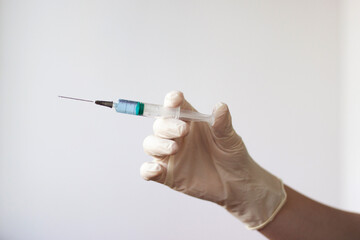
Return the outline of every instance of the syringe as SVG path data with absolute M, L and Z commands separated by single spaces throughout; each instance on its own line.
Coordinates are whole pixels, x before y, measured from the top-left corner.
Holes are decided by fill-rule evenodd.
M 185 109 L 181 109 L 180 107 L 175 108 L 171 108 L 165 107 L 161 105 L 145 103 L 120 99 L 119 98 L 118 102 L 98 100 L 95 101 L 76 98 L 61 96 L 58 97 L 63 98 L 82 101 L 89 102 L 94 102 L 99 105 L 104 106 L 115 109 L 118 113 L 122 113 L 140 116 L 156 118 L 169 118 L 180 119 L 186 121 L 191 121 L 199 122 L 201 121 L 210 123 L 208 124 L 213 124 L 214 118 L 212 115 L 208 115 L 204 114 L 198 112 Z

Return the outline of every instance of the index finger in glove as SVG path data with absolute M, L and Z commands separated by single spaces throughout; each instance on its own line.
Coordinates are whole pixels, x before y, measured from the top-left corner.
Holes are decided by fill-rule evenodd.
M 189 133 L 190 127 L 189 123 L 176 119 L 157 119 L 154 123 L 153 128 L 154 134 L 159 137 L 167 139 L 172 139 L 179 138 L 185 136 Z

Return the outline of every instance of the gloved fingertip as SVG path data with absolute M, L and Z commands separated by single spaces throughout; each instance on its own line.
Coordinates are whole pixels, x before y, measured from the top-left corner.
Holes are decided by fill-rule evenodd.
M 151 180 L 155 181 L 158 179 L 160 179 L 162 174 L 164 170 L 162 166 L 158 163 L 154 162 L 146 162 L 144 163 L 143 163 L 140 169 L 140 174 L 143 179 L 147 181 Z
M 219 114 L 217 113 L 227 112 L 229 110 L 227 104 L 220 102 L 219 102 L 214 106 L 213 113 Z
M 224 103 L 220 102 L 216 104 L 213 110 L 213 114 L 214 118 L 213 126 L 217 124 L 219 124 L 219 120 L 221 123 L 225 117 L 226 119 L 229 114 L 230 116 L 228 105 Z
M 182 92 L 178 91 L 172 91 L 167 94 L 166 95 L 164 101 L 164 106 L 167 107 L 179 107 L 182 103 L 184 99 L 184 96 Z
M 226 134 L 226 131 L 228 131 L 230 126 L 231 126 L 231 117 L 228 106 L 227 104 L 220 102 L 215 105 L 213 112 L 214 120 L 212 126 L 212 127 L 217 135 L 222 135 Z

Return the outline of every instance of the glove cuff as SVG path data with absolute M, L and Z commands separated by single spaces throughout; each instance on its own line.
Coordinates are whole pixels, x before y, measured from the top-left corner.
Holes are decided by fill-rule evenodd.
M 284 205 L 285 204 L 287 199 L 287 195 L 285 190 L 284 185 L 281 179 L 279 179 L 281 183 L 282 193 L 283 193 L 283 197 L 280 203 L 276 208 L 275 210 L 269 218 L 264 222 L 257 226 L 251 227 L 252 226 L 248 226 L 246 227 L 250 230 L 258 230 L 264 227 L 275 218 L 275 217 Z
M 264 227 L 275 218 L 275 217 L 284 205 L 287 199 L 287 195 L 282 180 L 270 174 L 269 175 L 273 177 L 269 183 L 264 187 L 260 192 L 253 189 L 246 193 L 250 197 L 242 203 L 224 207 L 234 216 L 244 223 L 248 229 L 253 230 L 258 230 Z

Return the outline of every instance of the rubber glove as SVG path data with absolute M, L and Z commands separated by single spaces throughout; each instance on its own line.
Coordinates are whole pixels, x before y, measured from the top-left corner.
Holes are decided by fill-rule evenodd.
M 237 135 L 232 126 L 231 115 L 226 104 L 218 103 L 213 110 L 214 122 L 211 126 L 207 123 L 201 122 L 186 122 L 176 119 L 157 119 L 153 126 L 154 135 L 146 137 L 143 143 L 144 151 L 153 157 L 153 161 L 144 163 L 141 167 L 140 174 L 146 180 L 152 180 L 166 185 L 173 189 L 194 197 L 214 202 L 224 207 L 232 214 L 244 223 L 250 229 L 260 229 L 273 219 L 285 202 L 286 194 L 282 181 L 259 166 L 249 155 L 241 137 Z M 181 92 L 173 91 L 165 96 L 164 107 L 176 107 L 181 106 L 181 108 L 195 110 L 185 99 Z

